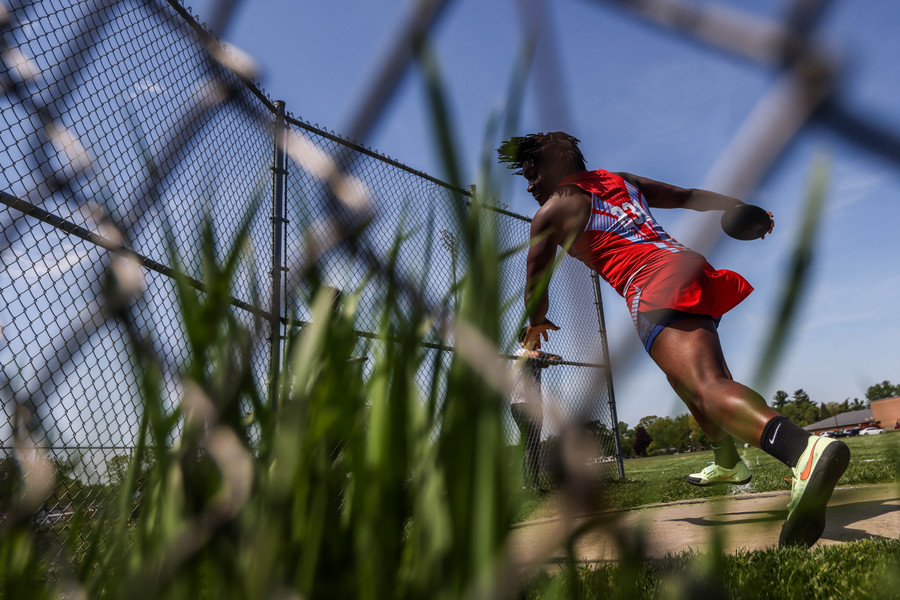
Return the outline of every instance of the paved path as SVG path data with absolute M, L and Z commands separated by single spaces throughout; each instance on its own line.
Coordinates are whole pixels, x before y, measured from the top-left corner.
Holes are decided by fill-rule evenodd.
M 777 546 L 780 530 L 785 517 L 789 491 L 734 496 L 720 499 L 683 501 L 593 515 L 609 525 L 593 528 L 584 535 L 576 547 L 576 553 L 580 560 L 587 562 L 611 560 L 618 558 L 619 548 L 614 536 L 629 535 L 640 527 L 646 533 L 644 553 L 647 557 L 657 558 L 691 549 L 701 551 L 709 549 L 714 531 L 722 536 L 723 548 L 728 552 L 763 549 Z M 818 544 L 833 544 L 870 538 L 881 539 L 900 539 L 900 487 L 896 484 L 836 488 L 829 504 L 827 525 Z M 583 517 L 576 519 L 549 518 L 521 523 L 514 531 L 511 550 L 517 559 L 524 562 L 560 559 L 563 555 L 558 543 L 571 528 L 586 525 L 590 519 Z

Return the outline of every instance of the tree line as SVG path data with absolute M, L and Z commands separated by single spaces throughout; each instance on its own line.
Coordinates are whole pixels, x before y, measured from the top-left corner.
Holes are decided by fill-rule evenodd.
M 644 416 L 633 429 L 625 422 L 618 423 L 623 455 L 627 457 L 642 456 L 707 449 L 710 442 L 692 415 L 684 414 L 674 417 Z M 791 395 L 779 389 L 773 396 L 771 405 L 778 412 L 803 427 L 842 413 L 869 408 L 874 400 L 900 396 L 900 385 L 887 380 L 867 387 L 864 401 L 857 398 L 847 398 L 841 402 L 822 402 L 817 405 L 801 387 Z

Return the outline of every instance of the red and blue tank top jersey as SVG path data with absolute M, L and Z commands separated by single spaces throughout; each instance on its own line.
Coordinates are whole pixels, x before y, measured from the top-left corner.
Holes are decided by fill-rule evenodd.
M 639 311 L 670 308 L 717 318 L 741 302 L 754 289 L 739 274 L 728 270 L 716 270 L 699 254 L 682 245 L 668 234 L 651 215 L 648 204 L 639 189 L 618 175 L 602 170 L 569 175 L 560 182 L 560 186 L 574 185 L 591 194 L 591 213 L 585 229 L 569 250 L 569 254 L 580 260 L 606 280 L 628 303 L 633 317 Z
M 580 260 L 596 271 L 624 297 L 626 283 L 640 269 L 654 262 L 655 257 L 672 253 L 694 253 L 668 234 L 652 216 L 645 198 L 639 189 L 618 175 L 602 170 L 583 172 L 564 178 L 559 185 L 574 185 L 591 194 L 591 214 L 585 230 L 569 251 L 571 255 Z

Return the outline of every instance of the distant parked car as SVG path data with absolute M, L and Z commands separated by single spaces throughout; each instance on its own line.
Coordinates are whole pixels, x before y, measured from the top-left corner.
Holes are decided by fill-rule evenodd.
M 845 436 L 855 436 L 859 434 L 860 432 L 860 428 L 856 427 L 858 428 L 852 428 L 843 430 L 844 437 Z
M 841 432 L 833 431 L 826 431 L 820 434 L 821 437 L 835 438 L 840 437 L 839 434 Z
M 885 433 L 886 432 L 882 429 L 874 427 L 867 427 L 869 428 L 862 429 L 859 433 L 859 435 L 876 435 Z

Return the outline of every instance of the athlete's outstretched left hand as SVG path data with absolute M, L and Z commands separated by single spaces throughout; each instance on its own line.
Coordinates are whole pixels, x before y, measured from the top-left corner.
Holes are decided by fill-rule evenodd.
M 548 331 L 558 331 L 560 328 L 549 320 L 546 320 L 539 324 L 532 324 L 527 327 L 522 345 L 527 349 L 531 350 L 535 349 L 539 350 L 541 347 L 541 336 L 544 341 L 548 341 Z

